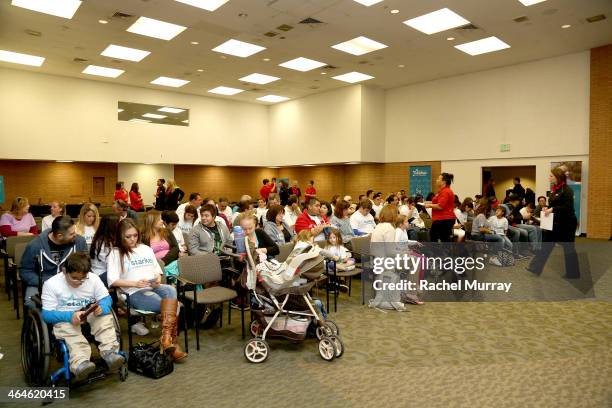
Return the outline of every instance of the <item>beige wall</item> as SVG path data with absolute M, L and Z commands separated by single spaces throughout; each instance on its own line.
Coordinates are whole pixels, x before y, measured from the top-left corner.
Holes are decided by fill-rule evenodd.
M 266 106 L 136 87 L 6 69 L 0 69 L 0 115 L 2 147 L 0 158 L 48 160 L 64 159 L 132 163 L 172 163 L 266 165 L 268 160 L 268 123 Z M 125 101 L 187 108 L 191 110 L 189 127 L 126 122 L 117 120 L 117 101 Z
M 525 189 L 530 188 L 535 191 L 535 175 L 536 171 L 535 166 L 519 166 L 501 167 L 495 166 L 486 169 L 491 171 L 492 176 L 495 180 L 496 184 L 495 189 L 499 199 L 503 199 L 506 190 L 514 187 L 513 178 L 518 176 L 521 180 L 521 184 Z
M 588 155 L 589 113 L 589 52 L 582 52 L 574 54 L 474 73 L 388 90 L 386 94 L 386 161 L 425 160 L 503 159 L 515 157 L 528 157 L 564 155 Z M 511 152 L 500 152 L 501 143 L 511 143 Z
M 174 166 L 169 164 L 161 165 L 129 164 L 127 163 L 119 163 L 117 167 L 118 171 L 118 180 L 125 182 L 125 188 L 129 191 L 133 182 L 139 183 L 139 190 L 145 205 L 154 205 L 155 200 L 154 195 L 157 189 L 156 180 L 162 178 L 166 180 L 174 178 Z
M 361 120 L 362 124 L 361 145 L 361 161 L 368 162 L 385 162 L 385 147 L 386 143 L 385 138 L 385 90 L 363 85 L 361 89 L 362 96 L 361 101 Z

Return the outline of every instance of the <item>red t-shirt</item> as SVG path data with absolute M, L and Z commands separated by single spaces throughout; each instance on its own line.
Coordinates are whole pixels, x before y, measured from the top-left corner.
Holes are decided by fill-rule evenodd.
M 436 194 L 432 200 L 432 204 L 437 204 L 443 209 L 439 210 L 434 208 L 432 210 L 432 221 L 441 220 L 455 219 L 454 208 L 454 193 L 449 186 L 445 186 Z
M 143 201 L 141 197 L 141 194 L 138 193 L 138 194 L 131 190 L 129 194 L 130 198 L 130 206 L 133 210 L 138 211 L 142 209 L 143 207 Z
M 260 194 L 263 199 L 267 201 L 270 194 L 271 193 L 274 186 L 274 185 L 269 184 L 265 184 L 260 190 Z
M 308 187 L 305 191 L 305 197 L 307 203 L 309 199 L 316 197 L 316 189 L 313 187 Z
M 124 189 L 120 189 L 122 190 L 116 190 L 114 194 L 114 200 L 122 200 L 128 203 L 128 194 L 126 190 Z

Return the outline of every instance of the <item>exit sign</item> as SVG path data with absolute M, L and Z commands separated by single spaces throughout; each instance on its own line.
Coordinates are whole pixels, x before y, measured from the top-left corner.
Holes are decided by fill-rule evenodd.
M 502 152 L 506 152 L 510 151 L 510 144 L 500 144 L 500 151 Z

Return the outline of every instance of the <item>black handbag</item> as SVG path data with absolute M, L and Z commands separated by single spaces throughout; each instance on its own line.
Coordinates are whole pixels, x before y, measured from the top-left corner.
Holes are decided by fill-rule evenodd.
M 173 372 L 174 366 L 173 360 L 170 356 L 160 351 L 159 341 L 148 344 L 142 343 L 135 344 L 129 354 L 128 363 L 129 370 L 148 377 L 156 379 L 163 377 Z

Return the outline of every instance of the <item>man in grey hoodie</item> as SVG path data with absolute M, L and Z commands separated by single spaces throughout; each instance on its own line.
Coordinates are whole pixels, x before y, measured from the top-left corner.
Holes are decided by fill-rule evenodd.
M 217 209 L 215 205 L 209 204 L 205 204 L 200 209 L 200 222 L 192 228 L 189 238 L 188 247 L 189 255 L 197 255 L 205 253 L 214 253 L 219 254 L 222 248 L 227 244 L 232 244 L 232 241 L 229 230 L 224 222 L 216 222 L 215 218 L 217 214 Z
M 52 225 L 51 229 L 44 230 L 40 235 L 29 243 L 26 248 L 23 255 L 20 268 L 20 273 L 22 281 L 26 288 L 24 301 L 27 308 L 35 306 L 30 297 L 38 294 L 39 282 L 39 270 L 42 269 L 42 275 L 43 283 L 48 279 L 57 274 L 63 272 L 65 262 L 69 255 L 75 252 L 87 252 L 87 245 L 84 238 L 76 234 L 76 228 L 72 219 L 68 216 L 59 216 L 54 219 Z

